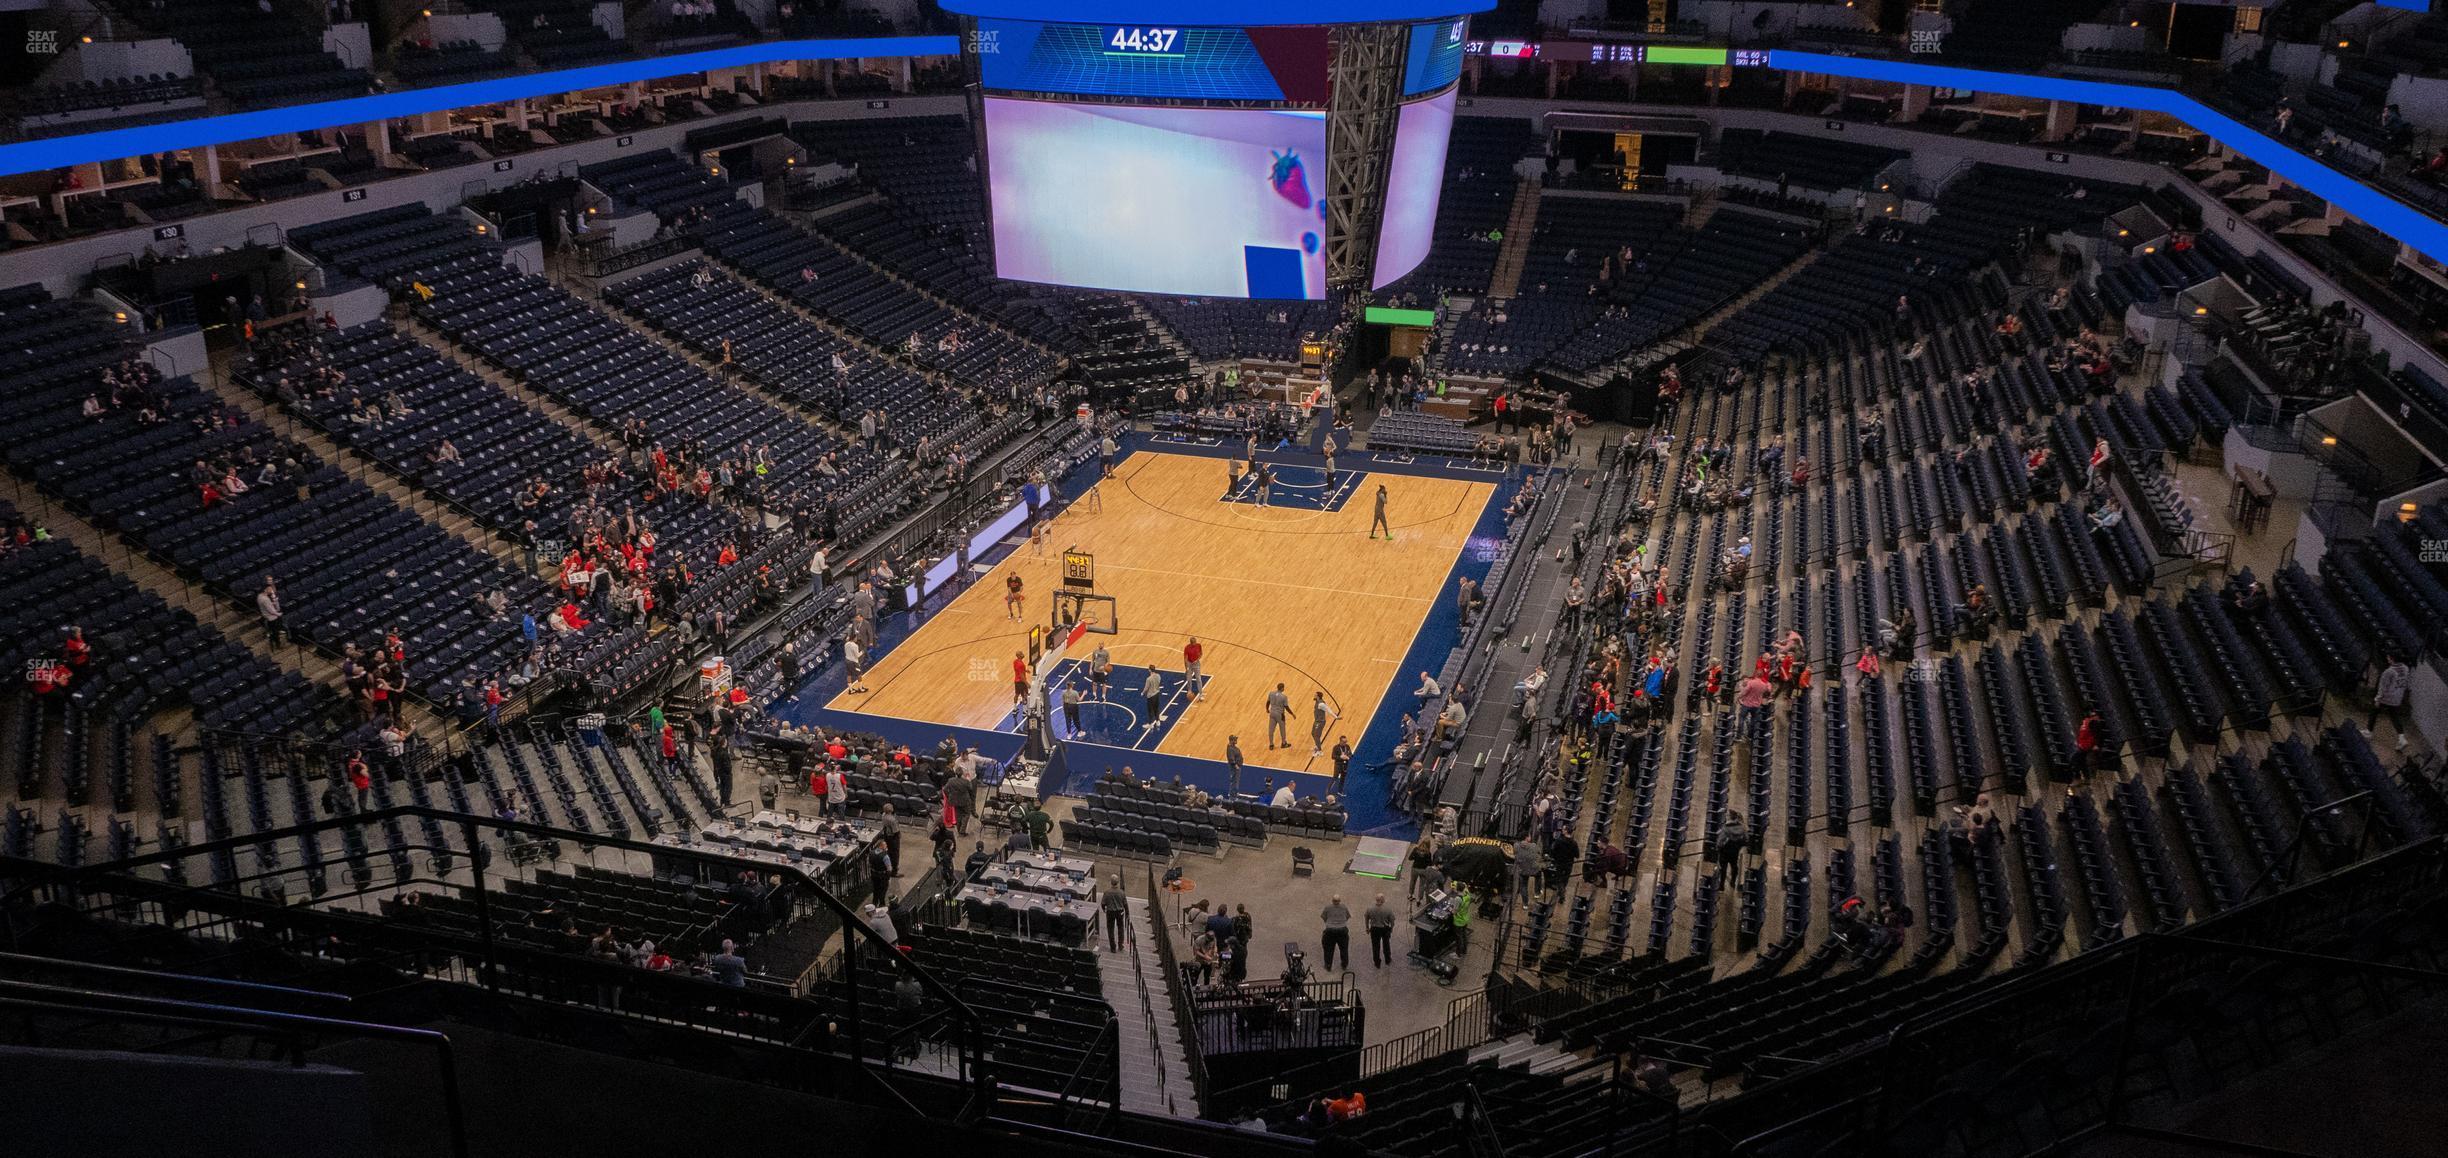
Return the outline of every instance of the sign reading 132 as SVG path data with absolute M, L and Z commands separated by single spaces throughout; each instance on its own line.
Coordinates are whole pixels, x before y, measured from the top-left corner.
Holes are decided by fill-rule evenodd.
M 1107 45 L 1111 51 L 1137 53 L 1171 53 L 1176 51 L 1180 34 L 1180 29 L 1145 27 L 1116 27 L 1108 30 Z

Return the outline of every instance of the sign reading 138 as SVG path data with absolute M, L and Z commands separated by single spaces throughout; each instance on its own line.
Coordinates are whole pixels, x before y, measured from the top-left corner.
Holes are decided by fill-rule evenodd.
M 1116 27 L 1108 30 L 1107 45 L 1111 51 L 1137 53 L 1173 53 L 1179 41 L 1180 30 L 1169 28 L 1137 27 Z

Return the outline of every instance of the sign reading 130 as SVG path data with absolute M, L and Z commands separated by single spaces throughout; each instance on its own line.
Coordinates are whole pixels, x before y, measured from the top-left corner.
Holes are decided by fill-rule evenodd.
M 1118 52 L 1141 53 L 1171 53 L 1176 51 L 1180 34 L 1180 29 L 1145 27 L 1118 27 L 1107 30 L 1107 49 Z

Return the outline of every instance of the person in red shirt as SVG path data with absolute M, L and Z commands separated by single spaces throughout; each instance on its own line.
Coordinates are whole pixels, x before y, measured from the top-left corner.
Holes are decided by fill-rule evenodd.
M 1772 661 L 1769 653 L 1763 652 L 1755 662 L 1754 671 L 1755 677 L 1764 680 L 1770 679 L 1772 672 L 1771 665 Z
M 499 687 L 498 680 L 488 680 L 484 692 L 485 711 L 488 729 L 498 731 L 500 724 L 500 709 L 506 698 Z
M 661 753 L 667 769 L 676 769 L 679 763 L 677 740 L 677 736 L 673 726 L 667 722 L 661 729 L 659 738 Z
M 2091 711 L 2080 721 L 2076 737 L 2076 745 L 2083 772 L 2096 772 L 2099 758 L 2100 718 L 2096 711 Z
M 1016 705 L 1026 701 L 1029 683 L 1028 666 L 1022 654 L 1016 652 L 1012 664 L 1014 700 Z
M 1203 687 L 1204 683 L 1201 662 L 1203 655 L 1203 648 L 1197 637 L 1191 637 L 1185 645 L 1183 651 L 1185 681 L 1190 687 L 1196 699 L 1203 701 Z
M 68 666 L 80 669 L 86 666 L 90 660 L 90 648 L 82 634 L 81 627 L 71 626 L 66 629 L 66 637 L 62 645 L 62 657 Z
M 369 767 L 361 749 L 352 750 L 342 769 L 342 777 L 353 792 L 357 810 L 363 811 L 367 806 L 371 783 Z

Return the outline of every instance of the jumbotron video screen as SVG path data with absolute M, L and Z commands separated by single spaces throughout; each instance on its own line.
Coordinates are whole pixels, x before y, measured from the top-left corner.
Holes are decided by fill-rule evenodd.
M 1325 174 L 1330 31 L 1323 27 L 1221 28 L 1077 25 L 986 19 L 972 39 L 979 65 L 984 146 L 997 275 L 1015 280 L 1123 291 L 1244 298 L 1321 299 L 1327 290 Z M 1429 249 L 1452 120 L 1466 23 L 1458 18 L 1409 28 L 1403 94 L 1371 283 L 1382 286 L 1417 266 Z

